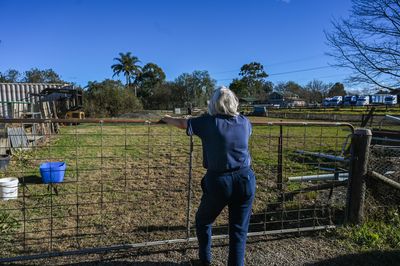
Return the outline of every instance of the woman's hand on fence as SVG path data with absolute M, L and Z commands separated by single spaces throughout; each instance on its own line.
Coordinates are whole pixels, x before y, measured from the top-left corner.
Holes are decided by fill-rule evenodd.
M 168 119 L 172 117 L 169 115 L 164 115 L 164 117 L 160 119 L 158 123 L 164 123 L 168 124 Z
M 168 115 L 166 115 L 159 121 L 162 122 L 163 122 L 169 125 L 173 125 L 174 126 L 182 129 L 186 129 L 187 127 L 187 119 L 185 118 L 175 118 Z

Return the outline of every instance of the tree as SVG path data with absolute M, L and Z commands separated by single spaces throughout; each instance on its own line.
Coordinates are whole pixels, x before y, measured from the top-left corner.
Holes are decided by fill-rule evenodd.
M 250 93 L 248 89 L 247 84 L 241 79 L 234 78 L 229 87 L 238 97 L 249 97 Z
M 154 93 L 149 99 L 151 108 L 162 109 L 172 109 L 175 107 L 181 107 L 185 106 L 186 98 L 182 97 L 186 91 L 185 87 L 173 81 L 168 81 L 170 82 L 165 82 L 154 88 Z
M 119 53 L 120 58 L 114 58 L 114 60 L 118 62 L 117 63 L 112 65 L 111 67 L 113 71 L 114 72 L 113 77 L 117 75 L 118 77 L 121 73 L 125 76 L 126 80 L 126 87 L 130 87 L 132 83 L 132 79 L 134 82 L 133 86 L 134 84 L 135 97 L 137 94 L 137 77 L 140 75 L 141 71 L 141 67 L 136 64 L 140 63 L 140 61 L 137 56 L 132 56 L 130 51 L 126 53 Z
M 284 94 L 286 89 L 285 85 L 286 83 L 281 81 L 277 83 L 273 88 L 274 91 L 280 93 L 280 94 Z
M 239 73 L 240 79 L 234 79 L 229 86 L 231 90 L 235 92 L 239 97 L 255 97 L 261 100 L 266 98 L 267 94 L 272 90 L 273 84 L 270 82 L 266 82 L 265 79 L 268 75 L 264 70 L 263 65 L 257 62 L 252 62 L 248 64 L 244 64 L 241 68 Z
M 328 92 L 328 97 L 339 96 L 345 96 L 347 94 L 342 83 L 336 82 L 335 84 L 331 86 Z
M 353 0 L 352 15 L 347 19 L 336 20 L 332 22 L 334 29 L 332 32 L 325 32 L 328 44 L 333 50 L 327 54 L 336 59 L 335 66 L 347 68 L 353 70 L 353 74 L 349 78 L 349 82 L 365 83 L 370 84 L 391 90 L 400 86 L 400 44 L 399 40 L 400 36 L 400 0 Z
M 184 101 L 186 104 L 190 104 L 194 106 L 205 106 L 215 87 L 216 82 L 210 75 L 208 71 L 200 71 L 196 70 L 191 73 L 184 73 L 177 77 L 175 81 L 177 88 L 183 88 L 184 90 L 181 95 L 179 95 L 180 99 Z
M 306 100 L 310 103 L 317 102 L 322 103 L 323 99 L 327 97 L 329 88 L 332 87 L 332 84 L 327 84 L 322 81 L 314 79 L 315 80 L 308 82 L 304 88 L 306 92 L 307 96 L 303 98 Z
M 61 79 L 60 75 L 56 73 L 53 69 L 49 69 L 41 70 L 37 68 L 33 68 L 29 70 L 24 72 L 22 78 L 20 72 L 14 69 L 10 69 L 5 72 L 4 74 L 0 73 L 0 82 L 15 83 L 15 82 L 38 83 L 67 83 Z
M 37 68 L 33 68 L 29 70 L 24 72 L 24 77 L 22 78 L 22 82 L 33 83 L 66 83 L 61 78 L 54 70 L 50 69 L 41 70 Z
M 285 90 L 284 94 L 288 96 L 291 96 L 296 95 L 300 97 L 302 97 L 304 93 L 303 94 L 304 88 L 303 90 L 302 86 L 297 83 L 293 81 L 287 81 L 285 85 Z
M 142 87 L 153 87 L 164 82 L 166 78 L 166 76 L 163 70 L 157 64 L 153 63 L 147 63 L 142 69 L 141 73 L 138 77 L 138 84 Z
M 248 64 L 245 64 L 241 67 L 239 75 L 243 77 L 243 78 L 247 78 L 253 80 L 257 80 L 266 78 L 268 75 L 264 70 L 264 69 L 263 65 L 257 62 L 252 62 Z
M 84 106 L 85 112 L 92 117 L 104 117 L 115 116 L 121 114 L 135 111 L 142 108 L 140 102 L 137 98 L 132 91 L 125 88 L 121 82 L 107 79 L 101 82 L 89 82 L 86 91 L 85 89 L 84 101 L 85 99 Z
M 3 75 L 0 71 L 0 82 L 9 83 L 15 83 L 19 81 L 20 74 L 19 71 L 18 71 L 14 69 L 8 69 Z
M 138 96 L 141 100 L 145 108 L 151 108 L 151 98 L 157 88 L 165 82 L 166 76 L 163 70 L 156 64 L 152 63 L 148 63 L 143 67 L 141 72 L 137 79 L 138 80 L 137 84 L 139 89 Z
M 304 95 L 304 90 L 301 85 L 293 81 L 289 81 L 287 82 L 279 82 L 274 88 L 275 91 L 278 92 L 287 97 L 291 97 L 294 95 L 298 95 L 296 96 L 303 97 Z

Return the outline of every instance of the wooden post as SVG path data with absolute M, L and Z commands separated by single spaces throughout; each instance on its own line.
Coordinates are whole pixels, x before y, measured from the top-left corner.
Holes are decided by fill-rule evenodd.
M 369 155 L 369 148 L 372 136 L 371 130 L 367 129 L 356 129 L 352 137 L 352 160 L 351 160 L 349 181 L 347 197 L 347 204 L 346 221 L 347 223 L 358 224 L 363 222 L 364 218 L 364 206 L 366 187 L 367 168 Z

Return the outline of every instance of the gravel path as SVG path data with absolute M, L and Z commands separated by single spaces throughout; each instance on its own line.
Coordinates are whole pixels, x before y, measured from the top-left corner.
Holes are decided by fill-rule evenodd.
M 246 257 L 246 265 L 338 265 L 400 265 L 400 250 L 396 251 L 378 251 L 354 254 L 342 247 L 338 246 L 337 242 L 322 236 L 315 235 L 313 236 L 288 236 L 277 238 L 272 236 L 251 238 L 248 243 Z M 147 266 L 160 265 L 164 266 L 169 265 L 196 265 L 197 250 L 195 245 L 184 248 L 181 246 L 173 246 L 154 248 L 143 250 L 137 250 L 118 252 L 114 252 L 100 255 L 80 256 L 59 258 L 55 258 L 48 260 L 37 260 L 22 264 L 24 265 L 63 265 L 92 266 L 96 265 L 105 266 L 115 265 L 120 266 L 130 265 Z M 213 251 L 213 265 L 226 265 L 226 261 L 228 249 L 226 241 L 214 242 Z

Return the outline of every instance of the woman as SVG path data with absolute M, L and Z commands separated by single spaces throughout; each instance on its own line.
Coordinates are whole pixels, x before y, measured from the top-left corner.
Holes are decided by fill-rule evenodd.
M 208 266 L 211 262 L 211 225 L 226 205 L 229 209 L 229 252 L 228 265 L 244 265 L 245 248 L 253 200 L 255 193 L 255 176 L 251 168 L 251 160 L 248 148 L 248 143 L 252 130 L 251 124 L 248 119 L 238 113 L 238 99 L 232 91 L 225 87 L 220 87 L 214 93 L 210 100 L 208 107 L 208 115 L 188 119 L 167 117 L 163 118 L 164 122 L 186 130 L 188 135 L 197 135 L 202 140 L 203 152 L 203 165 L 207 170 L 206 174 L 202 180 L 201 184 L 203 192 L 200 205 L 196 214 L 196 231 L 199 244 L 199 256 L 201 263 Z

